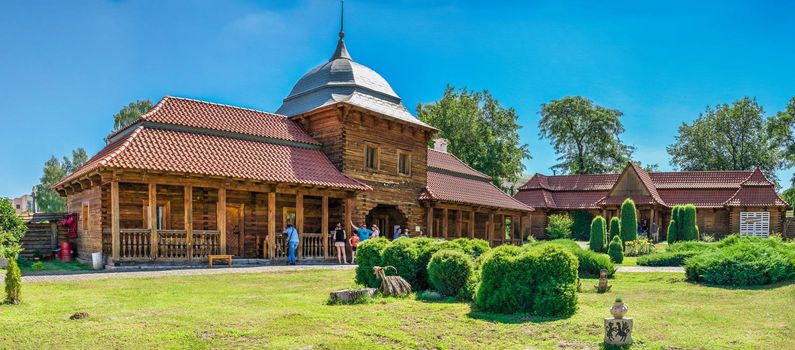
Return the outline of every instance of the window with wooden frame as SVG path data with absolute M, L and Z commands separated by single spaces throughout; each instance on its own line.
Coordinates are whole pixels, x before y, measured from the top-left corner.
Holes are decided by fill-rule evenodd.
M 411 154 L 402 150 L 398 150 L 398 158 L 397 162 L 398 168 L 398 173 L 404 175 L 411 175 Z
M 296 222 L 296 208 L 294 207 L 283 207 L 282 224 L 282 231 L 286 229 L 288 224 L 295 226 Z
M 81 207 L 80 219 L 81 223 L 81 229 L 83 233 L 84 233 L 88 232 L 89 228 L 89 216 L 90 210 L 89 203 L 83 203 Z
M 367 143 L 365 145 L 364 152 L 365 168 L 373 170 L 379 170 L 379 155 L 380 151 L 378 146 L 374 144 Z
M 170 212 L 170 201 L 158 201 L 157 203 L 155 217 L 156 215 L 156 225 L 155 229 L 160 230 L 166 230 L 171 229 Z M 149 224 L 149 208 L 148 201 L 144 201 L 143 206 L 143 227 L 150 229 L 152 228 Z

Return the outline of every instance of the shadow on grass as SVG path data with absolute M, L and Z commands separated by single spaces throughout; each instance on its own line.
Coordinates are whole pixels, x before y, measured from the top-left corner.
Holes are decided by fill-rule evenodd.
M 545 317 L 528 314 L 506 314 L 492 313 L 479 310 L 477 308 L 474 304 L 470 304 L 471 309 L 467 316 L 474 319 L 495 323 L 510 324 L 535 323 L 545 323 L 566 319 L 570 317 Z

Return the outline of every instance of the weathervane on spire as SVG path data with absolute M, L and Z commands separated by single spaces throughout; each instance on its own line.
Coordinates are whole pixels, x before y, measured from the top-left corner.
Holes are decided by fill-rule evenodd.
M 341 0 L 340 30 L 338 43 L 335 51 L 329 61 L 332 61 L 336 59 L 345 59 L 352 60 L 348 52 L 344 42 L 344 0 Z

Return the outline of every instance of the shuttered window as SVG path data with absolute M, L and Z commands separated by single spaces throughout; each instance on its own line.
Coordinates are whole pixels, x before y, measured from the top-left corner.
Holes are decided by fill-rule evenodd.
M 740 212 L 740 235 L 765 237 L 769 236 L 770 212 Z

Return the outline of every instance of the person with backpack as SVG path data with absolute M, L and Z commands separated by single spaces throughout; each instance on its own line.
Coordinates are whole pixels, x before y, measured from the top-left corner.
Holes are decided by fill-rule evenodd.
M 288 224 L 286 228 L 283 233 L 285 234 L 288 244 L 289 249 L 288 262 L 291 265 L 296 265 L 296 257 L 295 253 L 300 241 L 299 238 L 299 234 L 296 228 L 292 224 Z

